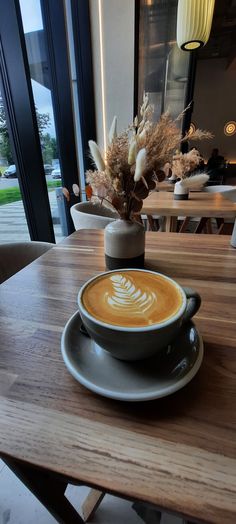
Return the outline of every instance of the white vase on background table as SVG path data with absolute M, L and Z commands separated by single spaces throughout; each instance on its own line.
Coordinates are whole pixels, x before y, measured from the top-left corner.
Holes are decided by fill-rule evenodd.
M 177 200 L 187 200 L 189 197 L 189 188 L 185 187 L 182 183 L 181 181 L 177 181 L 174 188 L 174 199 Z

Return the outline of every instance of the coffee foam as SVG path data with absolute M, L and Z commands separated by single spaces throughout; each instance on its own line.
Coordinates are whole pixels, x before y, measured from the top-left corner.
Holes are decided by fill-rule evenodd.
M 132 327 L 142 327 L 160 323 L 170 318 L 176 314 L 180 308 L 183 301 L 181 292 L 174 284 L 160 275 L 141 271 L 121 271 L 103 275 L 92 281 L 84 290 L 82 296 L 82 302 L 88 313 L 100 321 L 119 326 Z

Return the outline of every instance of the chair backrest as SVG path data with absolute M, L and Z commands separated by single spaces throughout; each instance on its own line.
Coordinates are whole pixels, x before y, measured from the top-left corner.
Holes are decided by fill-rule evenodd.
M 34 260 L 38 258 L 47 251 L 52 248 L 55 244 L 43 242 L 34 241 L 30 242 L 10 243 L 0 244 L 0 284 L 9 278 L 29 264 Z
M 77 230 L 84 229 L 105 229 L 106 225 L 113 221 L 119 217 L 117 213 L 98 203 L 86 202 L 81 202 L 71 207 L 70 210 L 75 229 Z

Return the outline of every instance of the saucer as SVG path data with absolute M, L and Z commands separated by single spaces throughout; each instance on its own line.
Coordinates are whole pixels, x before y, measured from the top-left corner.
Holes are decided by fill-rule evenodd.
M 176 340 L 170 345 L 155 356 L 145 360 L 130 362 L 119 360 L 113 357 L 99 346 L 89 337 L 80 332 L 80 327 L 82 323 L 78 310 L 68 321 L 63 332 L 61 342 L 61 350 L 66 367 L 76 380 L 90 390 L 100 395 L 110 398 L 125 401 L 147 401 L 167 396 L 174 393 L 189 383 L 199 370 L 203 357 L 203 343 L 201 335 L 192 321 L 183 325 Z

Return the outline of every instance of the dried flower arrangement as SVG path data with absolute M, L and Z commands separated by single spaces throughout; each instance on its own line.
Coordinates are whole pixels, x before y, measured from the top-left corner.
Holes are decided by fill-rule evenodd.
M 104 158 L 95 142 L 89 141 L 90 152 L 96 167 L 95 171 L 89 170 L 86 174 L 86 180 L 91 190 L 90 196 L 94 199 L 98 198 L 102 202 L 112 205 L 119 214 L 121 218 L 130 219 L 136 214 L 140 212 L 143 204 L 143 200 L 147 197 L 150 191 L 155 189 L 157 182 L 166 178 L 162 168 L 170 159 L 181 139 L 181 134 L 176 122 L 171 119 L 168 113 L 163 114 L 157 123 L 152 123 L 153 107 L 149 104 L 148 97 L 145 93 L 140 111 L 140 121 L 137 116 L 126 131 L 117 136 L 117 119 L 115 116 L 109 133 L 109 145 Z
M 200 162 L 201 158 L 199 153 L 196 149 L 192 149 L 187 153 L 184 154 L 180 152 L 176 152 L 173 156 L 171 169 L 176 178 L 178 178 L 182 180 L 187 177 L 188 177 L 191 172 L 196 169 Z
M 180 152 L 176 152 L 173 156 L 172 163 L 171 167 L 173 176 L 180 181 L 182 187 L 185 187 L 189 189 L 196 187 L 199 187 L 206 183 L 209 178 L 208 174 L 200 174 L 202 173 L 191 175 L 191 174 L 199 165 L 201 158 L 200 154 L 197 149 L 194 148 L 187 153 L 183 154 Z M 201 138 L 211 138 L 212 135 L 208 132 L 201 131 Z
M 121 218 L 130 220 L 141 211 L 144 199 L 148 196 L 149 192 L 155 189 L 157 181 L 161 181 L 166 177 L 163 168 L 167 162 L 172 162 L 173 153 L 182 142 L 190 139 L 187 133 L 183 139 L 177 121 L 181 119 L 188 108 L 179 115 L 176 120 L 172 120 L 168 112 L 161 115 L 160 120 L 156 123 L 152 123 L 153 108 L 149 103 L 148 96 L 144 93 L 142 105 L 140 111 L 140 121 L 137 116 L 126 131 L 117 136 L 117 117 L 114 117 L 109 134 L 109 145 L 104 158 L 95 142 L 89 140 L 89 145 L 91 156 L 97 169 L 86 171 L 86 182 L 89 184 L 87 194 L 93 201 L 98 199 L 103 203 L 110 205 L 117 211 Z M 185 155 L 180 154 L 174 157 L 173 162 L 176 166 L 176 170 L 181 169 L 181 178 L 187 174 L 187 170 L 196 165 L 196 154 L 191 152 Z M 210 133 L 198 129 L 190 136 L 194 140 L 212 137 Z
M 64 187 L 62 188 L 62 192 L 66 200 L 69 202 L 70 200 L 71 195 L 76 195 L 74 196 L 79 197 L 80 191 L 79 186 L 77 184 L 73 184 L 72 187 L 72 193 L 70 193 L 68 189 Z

